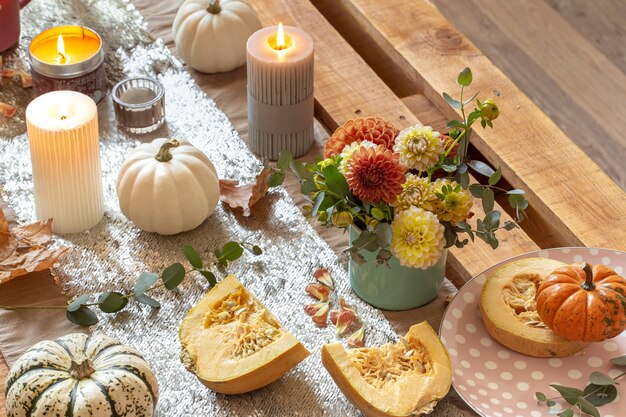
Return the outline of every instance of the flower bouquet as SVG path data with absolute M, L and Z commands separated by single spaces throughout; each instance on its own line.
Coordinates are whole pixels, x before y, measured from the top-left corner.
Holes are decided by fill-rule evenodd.
M 400 131 L 381 117 L 370 117 L 350 120 L 336 130 L 324 146 L 324 157 L 311 164 L 294 161 L 288 153 L 282 153 L 268 180 L 271 186 L 281 184 L 286 173 L 293 173 L 301 183 L 301 190 L 311 201 L 310 214 L 324 225 L 350 229 L 350 246 L 346 251 L 350 256 L 350 273 L 353 287 L 360 296 L 375 305 L 382 306 L 375 299 L 398 292 L 387 299 L 407 297 L 418 298 L 399 287 L 399 278 L 404 272 L 415 274 L 416 269 L 428 272 L 435 267 L 438 281 L 425 302 L 435 297 L 444 278 L 446 247 L 462 248 L 477 237 L 495 248 L 499 245 L 495 232 L 501 229 L 512 230 L 523 217 L 528 204 L 523 190 L 505 190 L 497 186 L 501 178 L 501 169 L 495 170 L 483 162 L 468 158 L 469 141 L 474 123 L 479 122 L 483 128 L 491 128 L 500 111 L 493 100 L 479 101 L 476 94 L 464 101 L 465 90 L 472 82 L 472 72 L 466 67 L 456 79 L 460 89 L 460 100 L 442 94 L 449 104 L 460 111 L 462 119 L 448 122 L 449 134 L 438 133 L 429 126 L 415 125 Z M 501 213 L 494 209 L 494 190 L 506 191 L 509 203 L 516 213 L 516 221 L 501 222 Z M 472 196 L 481 198 L 485 216 L 475 220 L 475 226 L 468 222 L 474 217 Z M 487 178 L 483 183 L 469 184 L 470 169 Z M 372 284 L 374 271 L 388 281 Z M 422 290 L 425 281 L 418 279 L 413 292 Z M 475 101 L 475 107 L 470 111 L 466 108 Z M 355 280 L 363 283 L 355 286 Z

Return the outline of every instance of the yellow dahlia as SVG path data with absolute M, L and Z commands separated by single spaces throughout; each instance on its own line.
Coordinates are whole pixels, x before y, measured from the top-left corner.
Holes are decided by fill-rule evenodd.
M 367 117 L 348 120 L 344 125 L 337 128 L 325 144 L 324 151 L 324 157 L 326 158 L 340 154 L 346 146 L 354 142 L 369 141 L 377 145 L 383 145 L 388 149 L 392 148 L 394 141 L 399 131 L 390 123 L 379 117 Z
M 444 150 L 442 142 L 439 137 L 440 133 L 435 131 L 429 126 L 423 126 L 418 124 L 401 131 L 395 141 L 394 151 L 400 154 L 400 161 L 407 169 L 424 170 L 434 167 L 438 161 Z
M 433 189 L 438 198 L 435 202 L 435 212 L 441 221 L 448 221 L 453 222 L 462 221 L 468 218 L 473 204 L 472 198 L 468 190 L 463 189 L 459 184 L 454 181 L 446 178 L 436 180 L 433 184 Z
M 382 201 L 391 204 L 402 191 L 402 185 L 406 180 L 404 168 L 400 164 L 398 160 L 398 155 L 391 151 L 386 149 L 382 144 L 374 148 L 362 147 L 354 152 L 347 167 L 345 176 L 350 189 L 355 196 L 364 201 L 376 203 Z
M 440 257 L 445 244 L 444 229 L 435 214 L 417 207 L 411 207 L 408 209 L 396 214 L 392 224 L 392 234 L 391 251 L 398 259 L 401 265 L 410 267 L 426 269 L 436 264 Z
M 434 209 L 434 203 L 437 198 L 433 192 L 432 185 L 427 178 L 418 176 L 413 174 L 406 174 L 406 181 L 402 186 L 402 191 L 394 203 L 397 212 L 403 211 L 413 206 L 425 209 L 431 211 Z

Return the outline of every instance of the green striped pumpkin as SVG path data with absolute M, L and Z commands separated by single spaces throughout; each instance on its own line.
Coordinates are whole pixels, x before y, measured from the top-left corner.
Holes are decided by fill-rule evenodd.
M 6 403 L 7 417 L 149 417 L 153 415 L 158 397 L 158 384 L 155 376 L 139 352 L 107 336 L 76 333 L 67 335 L 54 341 L 43 341 L 33 346 L 16 361 L 9 374 L 6 385 Z

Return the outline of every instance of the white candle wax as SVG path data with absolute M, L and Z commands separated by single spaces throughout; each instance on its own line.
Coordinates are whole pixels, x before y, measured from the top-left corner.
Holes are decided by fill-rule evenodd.
M 290 26 L 284 26 L 284 46 L 279 46 L 277 36 L 278 26 L 262 28 L 253 34 L 247 41 L 247 71 L 248 93 L 249 145 L 256 154 L 276 160 L 280 152 L 286 149 L 297 157 L 307 152 L 313 143 L 313 115 L 314 43 L 310 35 L 298 28 Z
M 61 234 L 81 232 L 90 228 L 97 224 L 103 216 L 104 208 L 101 172 L 97 112 L 96 104 L 91 98 L 81 93 L 70 91 L 56 91 L 39 96 L 30 103 L 26 110 L 26 118 L 33 173 L 34 189 L 37 219 L 53 218 L 53 232 Z

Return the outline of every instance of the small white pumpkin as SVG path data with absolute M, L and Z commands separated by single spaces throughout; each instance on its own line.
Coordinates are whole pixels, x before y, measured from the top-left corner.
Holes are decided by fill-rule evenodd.
M 117 191 L 121 210 L 137 227 L 145 231 L 166 235 L 171 235 L 195 229 L 213 213 L 219 201 L 219 181 L 213 164 L 203 152 L 193 146 L 189 142 L 160 138 L 148 143 L 142 144 L 133 150 L 124 163 L 119 173 L 117 183 Z
M 55 416 L 130 417 L 143 416 L 150 417 L 154 415 L 158 397 L 158 383 L 148 364 L 137 350 L 122 344 L 115 339 L 102 335 L 91 335 L 76 333 L 64 336 L 54 341 L 43 341 L 34 345 L 15 362 L 8 376 L 6 386 L 6 405 L 7 417 L 34 417 Z
M 256 31 L 261 28 L 261 24 L 255 12 L 245 0 L 186 0 L 179 9 L 173 23 L 173 36 L 179 56 L 188 64 L 199 71 L 207 73 L 228 72 L 246 63 L 246 41 Z

